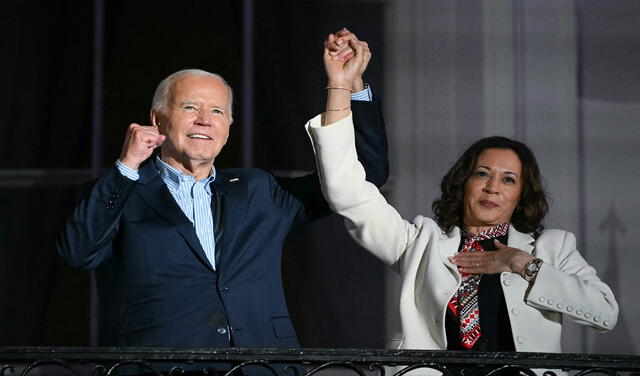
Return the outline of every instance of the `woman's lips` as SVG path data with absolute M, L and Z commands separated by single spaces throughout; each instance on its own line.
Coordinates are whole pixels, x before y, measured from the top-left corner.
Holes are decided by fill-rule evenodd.
M 480 204 L 488 208 L 495 208 L 500 206 L 496 203 L 492 201 L 488 200 L 483 200 L 479 202 L 482 203 Z

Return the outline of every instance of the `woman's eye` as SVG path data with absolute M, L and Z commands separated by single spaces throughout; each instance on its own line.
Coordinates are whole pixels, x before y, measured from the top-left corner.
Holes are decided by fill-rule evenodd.
M 502 180 L 505 182 L 511 184 L 515 184 L 515 182 L 516 182 L 514 178 L 510 177 L 506 177 Z
M 486 177 L 490 175 L 485 171 L 477 171 L 475 175 L 478 177 Z

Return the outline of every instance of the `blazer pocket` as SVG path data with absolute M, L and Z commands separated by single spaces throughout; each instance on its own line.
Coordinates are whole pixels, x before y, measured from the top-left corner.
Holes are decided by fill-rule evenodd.
M 296 335 L 295 330 L 291 321 L 288 316 L 283 316 L 279 317 L 274 317 L 271 319 L 272 323 L 273 331 L 276 338 L 280 338 L 295 337 Z

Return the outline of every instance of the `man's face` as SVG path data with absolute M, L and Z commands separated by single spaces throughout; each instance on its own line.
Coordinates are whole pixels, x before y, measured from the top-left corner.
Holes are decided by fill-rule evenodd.
M 167 102 L 167 108 L 152 112 L 152 120 L 158 128 L 160 133 L 166 135 L 166 139 L 161 147 L 161 157 L 168 163 L 175 166 L 189 166 L 213 163 L 215 159 L 227 141 L 232 120 L 230 109 L 229 91 L 222 81 L 214 77 L 192 75 L 181 78 L 174 82 L 168 93 Z

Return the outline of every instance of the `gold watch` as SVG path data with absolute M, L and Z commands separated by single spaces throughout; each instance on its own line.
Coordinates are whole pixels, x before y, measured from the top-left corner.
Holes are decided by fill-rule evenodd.
M 537 258 L 535 258 L 525 264 L 522 270 L 521 275 L 526 281 L 530 283 L 534 281 L 541 266 L 544 260 Z

